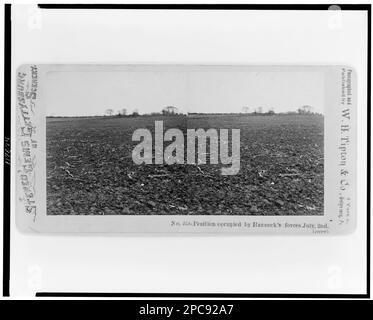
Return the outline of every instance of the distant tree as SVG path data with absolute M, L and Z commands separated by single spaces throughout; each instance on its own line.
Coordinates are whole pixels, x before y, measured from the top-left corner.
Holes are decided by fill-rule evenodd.
M 120 115 L 125 116 L 127 113 L 127 109 L 124 108 L 120 110 L 119 113 Z
M 262 107 L 258 107 L 257 109 L 257 113 L 261 114 L 262 112 L 263 114 L 263 108 Z
M 245 106 L 243 107 L 242 108 L 242 113 L 249 113 L 249 107 Z
M 312 114 L 313 112 L 313 107 L 309 105 L 305 105 L 299 108 L 298 109 L 298 113 L 301 114 Z
M 132 116 L 138 116 L 139 114 L 138 109 L 134 109 L 132 113 Z
M 162 110 L 162 114 L 167 115 L 171 115 L 178 114 L 178 109 L 176 107 L 172 106 L 168 106 L 166 107 Z
M 113 109 L 107 109 L 105 112 L 106 115 L 111 116 L 113 115 L 114 111 Z
M 275 115 L 275 113 L 273 109 L 271 109 L 266 113 L 269 115 Z

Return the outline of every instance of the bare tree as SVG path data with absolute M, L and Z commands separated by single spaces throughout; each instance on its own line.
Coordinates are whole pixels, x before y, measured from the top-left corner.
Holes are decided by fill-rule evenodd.
M 113 109 L 107 109 L 105 112 L 106 115 L 111 116 L 113 115 L 114 111 Z
M 125 116 L 127 114 L 127 110 L 124 108 L 120 110 L 119 113 L 120 115 Z

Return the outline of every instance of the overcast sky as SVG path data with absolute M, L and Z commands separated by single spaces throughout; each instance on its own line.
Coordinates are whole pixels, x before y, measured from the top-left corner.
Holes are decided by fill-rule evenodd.
M 254 111 L 255 108 L 262 107 L 264 112 L 272 108 L 275 112 L 295 111 L 301 105 L 311 105 L 316 112 L 324 113 L 324 78 L 322 72 L 277 72 L 195 71 L 191 72 L 181 71 L 126 71 L 113 72 L 91 71 L 89 72 L 49 72 L 48 77 L 46 94 L 47 116 L 82 116 L 103 115 L 106 109 L 110 108 L 116 111 L 125 108 L 129 114 L 136 108 L 140 114 L 160 111 L 167 106 L 175 106 L 185 112 L 241 112 L 244 106 L 249 107 L 249 111 Z

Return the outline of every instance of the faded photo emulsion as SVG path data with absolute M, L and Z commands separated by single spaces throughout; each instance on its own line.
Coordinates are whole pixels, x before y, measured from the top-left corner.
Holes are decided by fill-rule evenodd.
M 317 71 L 264 71 L 212 68 L 159 68 L 110 71 L 57 71 L 48 73 L 45 92 L 46 144 L 47 215 L 183 215 L 262 216 L 315 216 L 324 214 L 324 130 L 325 84 L 324 73 Z

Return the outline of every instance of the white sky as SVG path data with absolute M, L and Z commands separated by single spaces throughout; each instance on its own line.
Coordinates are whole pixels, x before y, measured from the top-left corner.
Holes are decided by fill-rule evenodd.
M 103 115 L 106 109 L 110 108 L 116 111 L 126 108 L 129 114 L 136 108 L 140 113 L 160 112 L 164 107 L 172 105 L 184 111 L 193 112 L 241 112 L 244 106 L 249 107 L 249 112 L 258 107 L 262 107 L 264 112 L 271 108 L 276 112 L 294 111 L 302 105 L 311 105 L 316 112 L 324 113 L 324 75 L 320 72 L 263 72 L 211 71 L 122 71 L 118 72 L 92 71 L 90 72 L 52 72 L 48 74 L 46 97 L 47 106 L 46 113 L 50 116 L 80 116 Z

